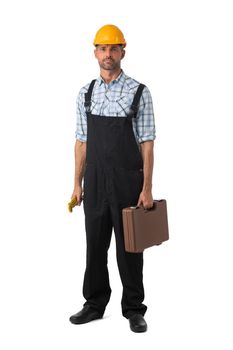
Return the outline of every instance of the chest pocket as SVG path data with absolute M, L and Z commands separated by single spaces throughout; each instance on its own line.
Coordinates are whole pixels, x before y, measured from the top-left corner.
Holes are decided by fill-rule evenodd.
M 126 95 L 125 93 L 123 96 L 123 93 L 120 97 L 116 98 L 114 102 L 117 115 L 124 116 L 126 116 L 127 113 L 129 113 L 130 108 L 133 98 L 128 94 Z

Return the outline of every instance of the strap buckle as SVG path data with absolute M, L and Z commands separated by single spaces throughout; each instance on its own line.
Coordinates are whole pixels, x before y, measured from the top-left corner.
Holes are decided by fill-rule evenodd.
M 89 100 L 87 101 L 85 101 L 84 104 L 85 109 L 87 113 L 90 113 L 91 111 L 91 101 Z
M 135 118 L 138 110 L 138 106 L 133 104 L 132 104 L 128 113 L 129 116 L 134 116 Z

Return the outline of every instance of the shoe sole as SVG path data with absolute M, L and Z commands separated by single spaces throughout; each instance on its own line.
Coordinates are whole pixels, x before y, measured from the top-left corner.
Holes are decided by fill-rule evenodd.
M 144 329 L 137 330 L 133 329 L 130 327 L 131 331 L 136 332 L 134 333 L 139 333 L 146 332 L 147 331 L 147 327 Z

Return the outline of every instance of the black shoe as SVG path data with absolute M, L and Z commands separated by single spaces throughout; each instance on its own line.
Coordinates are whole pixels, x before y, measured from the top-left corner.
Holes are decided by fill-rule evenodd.
M 70 320 L 71 323 L 76 324 L 82 324 L 87 323 L 93 320 L 99 319 L 103 317 L 103 314 L 99 313 L 99 312 L 88 305 L 85 305 L 81 311 L 71 316 L 69 320 Z
M 133 332 L 145 332 L 147 329 L 147 324 L 143 316 L 144 315 L 138 314 L 134 314 L 129 318 L 130 328 Z

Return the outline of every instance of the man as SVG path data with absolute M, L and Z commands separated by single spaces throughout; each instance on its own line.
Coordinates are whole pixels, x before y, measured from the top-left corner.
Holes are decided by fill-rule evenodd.
M 81 311 L 70 317 L 70 321 L 75 324 L 87 323 L 95 319 L 102 318 L 111 293 L 107 264 L 107 255 L 113 227 L 115 231 L 117 259 L 118 267 L 123 287 L 123 291 L 121 303 L 123 316 L 129 319 L 130 329 L 135 332 L 143 332 L 147 330 L 147 326 L 144 315 L 148 307 L 142 303 L 144 299 L 143 274 L 143 253 L 129 253 L 125 251 L 124 244 L 122 213 L 124 207 L 141 205 L 146 209 L 153 207 L 152 186 L 153 158 L 153 145 L 155 137 L 155 128 L 152 101 L 148 88 L 125 74 L 121 68 L 121 61 L 124 57 L 126 44 L 123 34 L 118 27 L 111 25 L 105 25 L 97 31 L 94 42 L 95 48 L 94 53 L 100 67 L 100 77 L 85 86 L 80 90 L 77 100 L 77 122 L 75 152 L 75 180 L 74 189 L 71 199 L 76 200 L 79 207 L 83 199 L 87 245 L 86 267 L 83 285 L 83 295 L 86 300 Z M 84 179 L 84 197 L 82 197 L 82 179 Z

